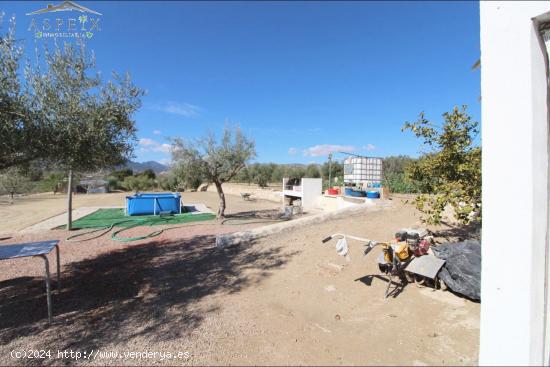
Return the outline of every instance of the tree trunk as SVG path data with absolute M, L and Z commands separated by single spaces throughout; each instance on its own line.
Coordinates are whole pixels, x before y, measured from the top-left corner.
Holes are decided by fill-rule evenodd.
M 11 204 L 15 203 L 14 202 L 14 192 L 10 192 L 11 198 Z
M 68 195 L 67 204 L 67 216 L 68 214 L 66 228 L 68 231 L 72 229 L 72 182 L 73 174 L 72 169 L 69 169 L 68 176 L 68 187 L 67 191 Z
M 223 192 L 222 185 L 221 183 L 217 182 L 215 182 L 215 184 L 219 198 L 220 202 L 219 203 L 219 207 L 217 215 L 217 218 L 223 218 L 226 206 L 225 196 Z

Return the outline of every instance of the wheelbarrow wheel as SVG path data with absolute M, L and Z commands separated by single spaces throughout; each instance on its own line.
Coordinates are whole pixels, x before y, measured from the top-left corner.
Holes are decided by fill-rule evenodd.
M 425 287 L 426 280 L 425 277 L 424 277 L 420 275 L 415 275 L 414 277 L 414 281 L 415 285 L 421 288 Z

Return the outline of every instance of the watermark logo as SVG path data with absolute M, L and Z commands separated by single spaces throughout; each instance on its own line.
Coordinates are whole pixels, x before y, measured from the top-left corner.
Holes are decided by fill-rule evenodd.
M 34 33 L 35 38 L 70 38 L 91 39 L 97 33 L 101 31 L 99 17 L 103 14 L 78 4 L 72 1 L 64 1 L 58 5 L 48 4 L 46 8 L 41 9 L 25 14 L 33 17 L 27 30 Z M 77 17 L 66 16 L 64 17 L 60 14 L 56 14 L 55 17 L 49 17 L 37 19 L 40 15 L 62 12 L 73 12 L 73 10 L 84 14 Z

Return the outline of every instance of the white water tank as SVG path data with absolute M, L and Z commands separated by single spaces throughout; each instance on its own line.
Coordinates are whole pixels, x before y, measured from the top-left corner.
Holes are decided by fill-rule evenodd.
M 349 157 L 344 160 L 344 182 L 350 184 L 373 183 L 382 183 L 382 159 L 373 157 L 354 157 Z

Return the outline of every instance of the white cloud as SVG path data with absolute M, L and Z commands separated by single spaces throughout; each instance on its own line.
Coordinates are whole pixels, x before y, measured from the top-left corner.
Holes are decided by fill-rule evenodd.
M 368 144 L 364 146 L 363 145 L 363 150 L 370 151 L 375 150 L 376 148 L 376 146 L 372 144 L 368 143 L 370 144 Z
M 165 144 L 161 144 L 161 145 L 158 149 L 158 151 L 165 152 L 165 153 L 169 153 L 171 150 L 171 145 L 169 144 L 163 143 Z
M 339 152 L 339 151 L 346 152 L 352 152 L 357 150 L 355 146 L 347 145 L 335 145 L 324 144 L 320 145 L 313 146 L 308 148 L 303 151 L 303 155 L 306 156 L 313 157 L 326 156 L 330 153 Z
M 296 155 L 298 151 L 298 149 L 294 147 L 290 147 L 288 150 L 288 154 L 291 155 Z
M 162 132 L 158 130 L 154 130 L 153 133 L 155 135 L 160 135 L 161 133 Z
M 139 141 L 140 151 L 143 152 L 160 152 L 167 153 L 171 152 L 171 145 L 166 143 L 160 143 L 152 139 L 146 138 L 140 138 Z
M 202 109 L 195 105 L 189 103 L 183 102 L 177 102 L 169 101 L 162 104 L 153 105 L 153 109 L 164 112 L 190 118 L 194 118 L 199 116 Z
M 158 144 L 160 144 L 151 139 L 147 138 L 140 138 L 139 141 L 139 145 L 142 146 L 152 146 Z

